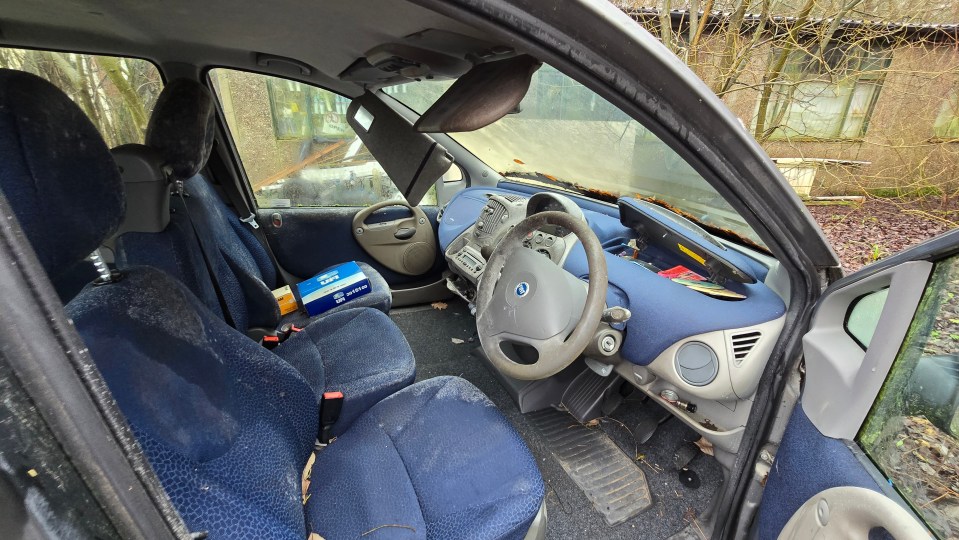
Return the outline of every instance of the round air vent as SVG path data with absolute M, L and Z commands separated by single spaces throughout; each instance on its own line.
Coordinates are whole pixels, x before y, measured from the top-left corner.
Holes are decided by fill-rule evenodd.
M 680 347 L 675 356 L 675 367 L 681 378 L 692 386 L 705 386 L 714 380 L 718 373 L 718 358 L 712 348 L 700 342 L 689 342 Z

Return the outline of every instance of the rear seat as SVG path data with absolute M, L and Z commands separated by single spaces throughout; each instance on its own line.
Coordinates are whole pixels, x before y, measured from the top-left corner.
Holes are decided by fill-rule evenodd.
M 179 259 L 178 263 L 187 265 L 172 274 L 181 280 L 215 312 L 220 312 L 231 325 L 244 332 L 254 328 L 273 329 L 287 322 L 307 323 L 306 316 L 297 312 L 281 318 L 271 292 L 277 285 L 277 272 L 266 250 L 250 229 L 224 202 L 209 181 L 200 174 L 211 153 L 214 131 L 214 102 L 209 92 L 202 84 L 179 78 L 166 86 L 158 99 L 149 123 L 146 136 L 147 146 L 154 148 L 171 171 L 173 179 L 181 182 L 186 205 L 176 196 L 171 204 L 174 211 L 173 227 L 167 239 L 148 239 L 140 235 L 121 237 L 116 242 L 116 260 L 118 265 L 148 265 L 171 271 L 171 250 L 184 252 L 183 243 L 196 243 L 190 222 L 191 218 L 208 252 L 213 254 L 211 262 L 223 299 L 222 307 L 211 279 L 194 278 L 197 266 L 195 257 Z M 358 307 L 371 307 L 387 313 L 392 300 L 389 286 L 379 273 L 367 263 L 357 262 L 371 282 L 371 292 L 327 313 Z M 158 250 L 157 242 L 181 244 Z M 199 268 L 205 266 L 200 252 Z M 323 241 L 317 238 L 317 248 Z
M 112 150 L 129 194 L 127 216 L 115 238 L 116 264 L 121 271 L 141 265 L 163 270 L 188 287 L 212 312 L 238 330 L 248 334 L 253 327 L 273 331 L 280 322 L 277 305 L 263 278 L 276 279 L 273 267 L 265 253 L 258 260 L 247 246 L 259 246 L 255 237 L 226 207 L 208 182 L 197 174 L 184 183 L 191 197 L 170 197 L 169 159 L 179 159 L 179 173 L 191 173 L 197 164 L 205 163 L 206 155 L 185 159 L 169 150 L 165 159 L 155 148 L 142 145 L 125 145 Z M 310 384 L 318 400 L 326 391 L 341 391 L 345 397 L 341 414 L 333 430 L 334 435 L 342 432 L 356 417 L 386 396 L 411 384 L 415 377 L 415 362 L 411 349 L 396 324 L 381 311 L 352 302 L 347 307 L 310 319 L 305 317 L 303 331 L 294 334 L 274 351 L 293 366 Z M 222 307 L 196 235 L 202 235 L 225 302 Z M 379 274 L 369 268 L 371 279 Z M 183 203 L 189 204 L 189 215 Z

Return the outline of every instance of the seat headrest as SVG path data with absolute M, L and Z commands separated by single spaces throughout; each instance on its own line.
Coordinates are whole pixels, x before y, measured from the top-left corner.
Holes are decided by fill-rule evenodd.
M 123 186 L 117 168 L 101 135 L 80 108 L 55 86 L 33 74 L 0 68 L 0 188 L 49 276 L 54 279 L 99 247 L 104 240 L 111 236 L 123 220 L 125 209 Z
M 116 234 L 118 236 L 128 232 L 157 233 L 165 230 L 170 220 L 170 204 L 171 190 L 169 166 L 165 165 L 157 150 L 142 144 L 125 144 L 111 150 L 111 154 L 118 167 L 125 189 L 127 210 L 126 217 Z
M 146 130 L 145 144 L 156 149 L 168 165 L 172 167 L 175 179 L 184 180 L 196 175 L 206 164 L 212 149 L 214 137 L 214 100 L 209 90 L 200 83 L 186 79 L 176 79 L 167 84 L 158 98 Z

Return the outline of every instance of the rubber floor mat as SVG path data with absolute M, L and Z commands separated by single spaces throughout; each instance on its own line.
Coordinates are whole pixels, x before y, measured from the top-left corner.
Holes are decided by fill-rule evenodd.
M 633 517 L 652 505 L 652 499 L 644 472 L 610 439 L 600 429 L 587 427 L 579 423 L 569 414 L 551 409 L 528 414 L 527 418 L 546 440 L 550 452 L 569 476 L 585 494 L 592 504 L 605 518 L 609 525 L 616 525 Z

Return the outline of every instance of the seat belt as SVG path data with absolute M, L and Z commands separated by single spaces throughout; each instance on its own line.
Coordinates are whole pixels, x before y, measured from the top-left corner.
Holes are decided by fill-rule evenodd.
M 235 178 L 224 164 L 224 157 L 219 141 L 215 141 L 214 150 L 217 159 L 208 160 L 207 165 L 211 172 L 213 177 L 217 179 L 240 221 L 249 225 L 258 242 L 264 247 L 280 281 L 275 285 L 293 284 L 298 281 L 281 267 L 264 232 L 256 220 L 256 215 L 253 208 L 247 199 L 234 184 L 227 185 L 222 179 L 228 179 L 232 180 Z
M 195 238 L 197 242 L 210 278 L 219 304 L 224 315 L 224 319 L 231 327 L 236 328 L 235 322 L 231 314 L 220 285 L 217 273 L 210 257 L 209 248 L 204 241 L 197 228 L 188 207 L 184 194 L 184 182 L 180 180 L 174 181 L 174 188 L 182 203 Z

